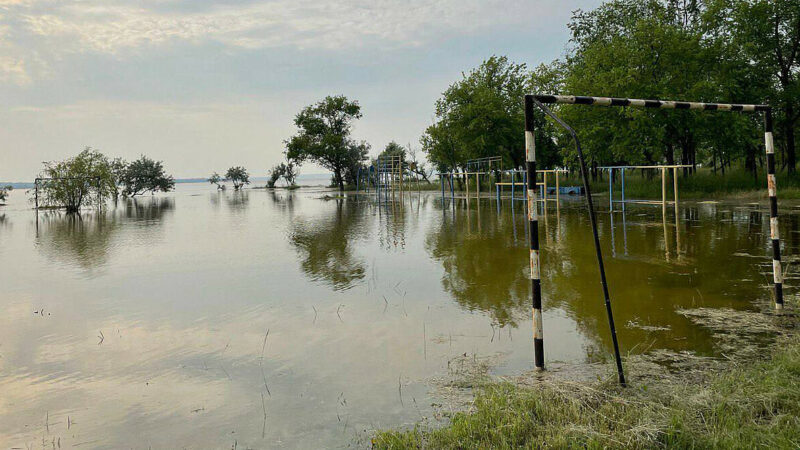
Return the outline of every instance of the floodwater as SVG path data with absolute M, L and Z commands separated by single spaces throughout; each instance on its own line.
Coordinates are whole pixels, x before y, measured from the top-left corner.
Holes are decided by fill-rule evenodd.
M 0 211 L 0 255 L 3 275 L 0 313 L 0 444 L 6 447 L 161 448 L 316 448 L 366 445 L 373 428 L 406 426 L 432 414 L 437 398 L 431 380 L 448 372 L 448 361 L 463 355 L 495 358 L 494 374 L 519 374 L 533 367 L 527 231 L 522 201 L 442 200 L 436 192 L 408 195 L 401 201 L 378 205 L 367 195 L 327 198 L 324 190 L 217 192 L 206 184 L 186 185 L 174 193 L 126 202 L 100 213 L 86 210 L 80 218 L 47 211 L 35 216 L 20 189 Z M 770 299 L 767 209 L 745 204 L 682 203 L 676 220 L 672 207 L 632 206 L 611 215 L 599 198 L 600 231 L 623 353 L 660 349 L 716 354 L 711 334 L 677 313 L 675 309 L 706 306 L 756 310 L 755 302 Z M 587 214 L 580 200 L 562 200 L 559 207 L 552 201 L 540 215 L 546 361 L 589 362 L 609 357 L 610 341 Z M 798 254 L 800 217 L 787 208 L 780 219 L 786 254 Z

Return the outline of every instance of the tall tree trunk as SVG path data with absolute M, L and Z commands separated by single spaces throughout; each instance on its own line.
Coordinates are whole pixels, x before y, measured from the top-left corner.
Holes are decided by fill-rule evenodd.
M 671 143 L 666 144 L 666 145 L 664 154 L 667 165 L 674 165 L 675 163 L 674 152 L 674 148 L 672 143 Z
M 755 180 L 757 180 L 756 157 L 756 149 L 754 145 L 747 144 L 745 148 L 745 169 L 753 175 Z
M 716 175 L 717 169 L 717 151 L 718 150 L 714 149 L 712 151 L 712 164 L 713 174 Z
M 337 169 L 335 172 L 335 179 L 337 184 L 338 184 L 340 192 L 344 192 L 344 182 L 342 173 L 342 169 Z

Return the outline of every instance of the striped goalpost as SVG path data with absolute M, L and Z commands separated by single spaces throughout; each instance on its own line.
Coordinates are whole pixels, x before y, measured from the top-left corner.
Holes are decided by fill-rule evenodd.
M 765 145 L 767 161 L 767 181 L 770 206 L 770 235 L 773 257 L 773 272 L 775 308 L 779 310 L 783 309 L 783 283 L 778 222 L 777 195 L 775 179 L 775 165 L 772 111 L 769 105 L 711 103 L 600 97 L 551 95 L 526 95 L 524 104 L 525 112 L 525 136 L 528 185 L 528 206 L 530 226 L 530 254 L 535 363 L 537 369 L 544 369 L 543 330 L 541 307 L 541 286 L 539 253 L 538 220 L 535 200 L 537 196 L 533 109 L 538 108 L 553 119 L 570 133 L 575 141 L 580 163 L 595 243 L 601 280 L 611 332 L 620 383 L 625 384 L 624 377 L 603 264 L 595 218 L 585 164 L 576 132 L 548 109 L 544 104 L 565 104 L 603 106 L 611 106 L 713 111 L 750 112 L 763 112 L 765 117 Z

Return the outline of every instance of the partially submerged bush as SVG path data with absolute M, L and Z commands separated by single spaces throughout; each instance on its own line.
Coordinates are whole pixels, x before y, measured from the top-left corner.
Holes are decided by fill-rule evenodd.
M 155 161 L 145 156 L 141 156 L 138 160 L 131 162 L 127 167 L 122 175 L 123 195 L 127 197 L 132 197 L 143 194 L 148 192 L 153 193 L 159 191 L 168 192 L 174 189 L 175 182 L 172 176 L 167 174 L 164 169 L 162 161 Z
M 240 166 L 236 166 L 228 169 L 225 176 L 225 180 L 229 180 L 234 184 L 234 189 L 238 191 L 245 185 L 250 183 L 249 179 L 249 175 L 247 171 L 244 167 Z
M 116 184 L 111 165 L 107 157 L 94 149 L 88 147 L 76 156 L 62 161 L 44 163 L 44 169 L 37 180 L 38 187 L 37 192 L 39 205 L 66 209 L 70 213 L 78 212 L 83 206 L 101 205 L 116 192 Z
M 6 186 L 1 188 L 0 189 L 0 202 L 5 202 L 6 199 L 9 191 L 13 190 L 13 186 L 9 185 Z

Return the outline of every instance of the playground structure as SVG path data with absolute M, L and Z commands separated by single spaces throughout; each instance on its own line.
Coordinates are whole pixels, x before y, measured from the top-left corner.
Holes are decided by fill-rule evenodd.
M 552 112 L 545 104 L 568 104 L 633 107 L 710 111 L 765 112 L 765 147 L 767 159 L 767 183 L 770 202 L 770 237 L 773 253 L 774 300 L 776 309 L 783 309 L 782 272 L 780 256 L 780 245 L 777 214 L 777 200 L 775 180 L 775 162 L 773 136 L 773 124 L 771 107 L 767 105 L 726 104 L 579 96 L 541 95 L 526 95 L 524 105 L 526 154 L 528 178 L 528 212 L 530 227 L 530 252 L 532 303 L 534 328 L 534 361 L 537 369 L 544 369 L 544 358 L 539 251 L 538 220 L 535 204 L 538 187 L 536 183 L 536 161 L 534 131 L 534 111 L 536 107 L 570 133 L 575 143 L 583 180 L 595 247 L 604 300 L 613 344 L 618 376 L 621 385 L 625 385 L 625 380 L 613 316 L 594 210 L 585 161 L 577 134 L 572 128 Z M 665 189 L 665 182 L 662 177 L 662 210 L 666 208 Z M 675 177 L 675 206 L 677 212 L 677 177 Z
M 560 200 L 560 188 L 559 173 L 568 173 L 567 169 L 539 169 L 536 174 L 542 174 L 542 181 L 537 181 L 537 186 L 543 186 L 543 192 L 542 198 L 537 200 L 543 202 Z M 510 175 L 511 182 L 499 182 L 495 183 L 497 200 L 501 199 L 505 186 L 511 186 L 511 200 L 527 200 L 527 190 L 523 187 L 527 185 L 527 171 L 511 170 L 502 173 Z M 548 198 L 548 179 L 550 175 L 554 175 L 555 183 L 555 199 Z M 515 195 L 515 186 L 520 186 L 524 196 L 517 198 Z M 516 181 L 516 174 L 520 174 L 522 179 L 520 183 Z
M 615 212 L 614 203 L 620 203 L 624 212 L 626 203 L 661 205 L 664 211 L 668 203 L 673 203 L 677 215 L 678 207 L 678 169 L 685 168 L 691 168 L 691 165 L 652 165 L 650 166 L 603 166 L 598 168 L 609 172 L 609 206 L 610 212 Z M 637 170 L 657 170 L 660 172 L 662 189 L 662 196 L 661 201 L 653 200 L 648 200 L 626 199 L 625 192 L 625 176 L 626 170 Z M 621 200 L 614 200 L 613 179 L 613 175 L 615 170 L 619 171 L 621 184 Z M 666 197 L 666 175 L 669 170 L 672 170 L 673 184 L 673 201 L 668 201 Z
M 465 185 L 465 194 L 466 198 L 470 198 L 470 190 L 469 181 L 474 174 L 475 180 L 475 196 L 480 198 L 481 179 L 481 175 L 490 175 L 503 172 L 502 165 L 502 157 L 498 156 L 492 157 L 488 157 L 469 160 L 466 163 L 466 169 L 462 172 L 440 172 L 439 175 L 442 193 L 442 197 L 444 197 L 444 181 L 447 177 L 451 194 L 451 198 L 455 198 L 455 188 L 454 190 L 455 177 L 460 176 L 464 177 Z
M 397 194 L 401 196 L 407 191 L 413 189 L 412 182 L 416 185 L 418 191 L 420 187 L 420 180 L 416 161 L 405 161 L 401 155 L 382 155 L 377 158 L 370 167 L 359 167 L 356 179 L 356 192 L 370 193 L 371 187 L 379 198 L 388 198 Z M 412 173 L 414 178 L 409 178 Z
M 404 173 L 404 167 L 401 155 L 386 155 L 379 156 L 376 162 L 375 179 L 375 187 L 379 198 L 382 194 L 384 197 L 398 193 L 402 196 L 404 189 L 403 183 Z

